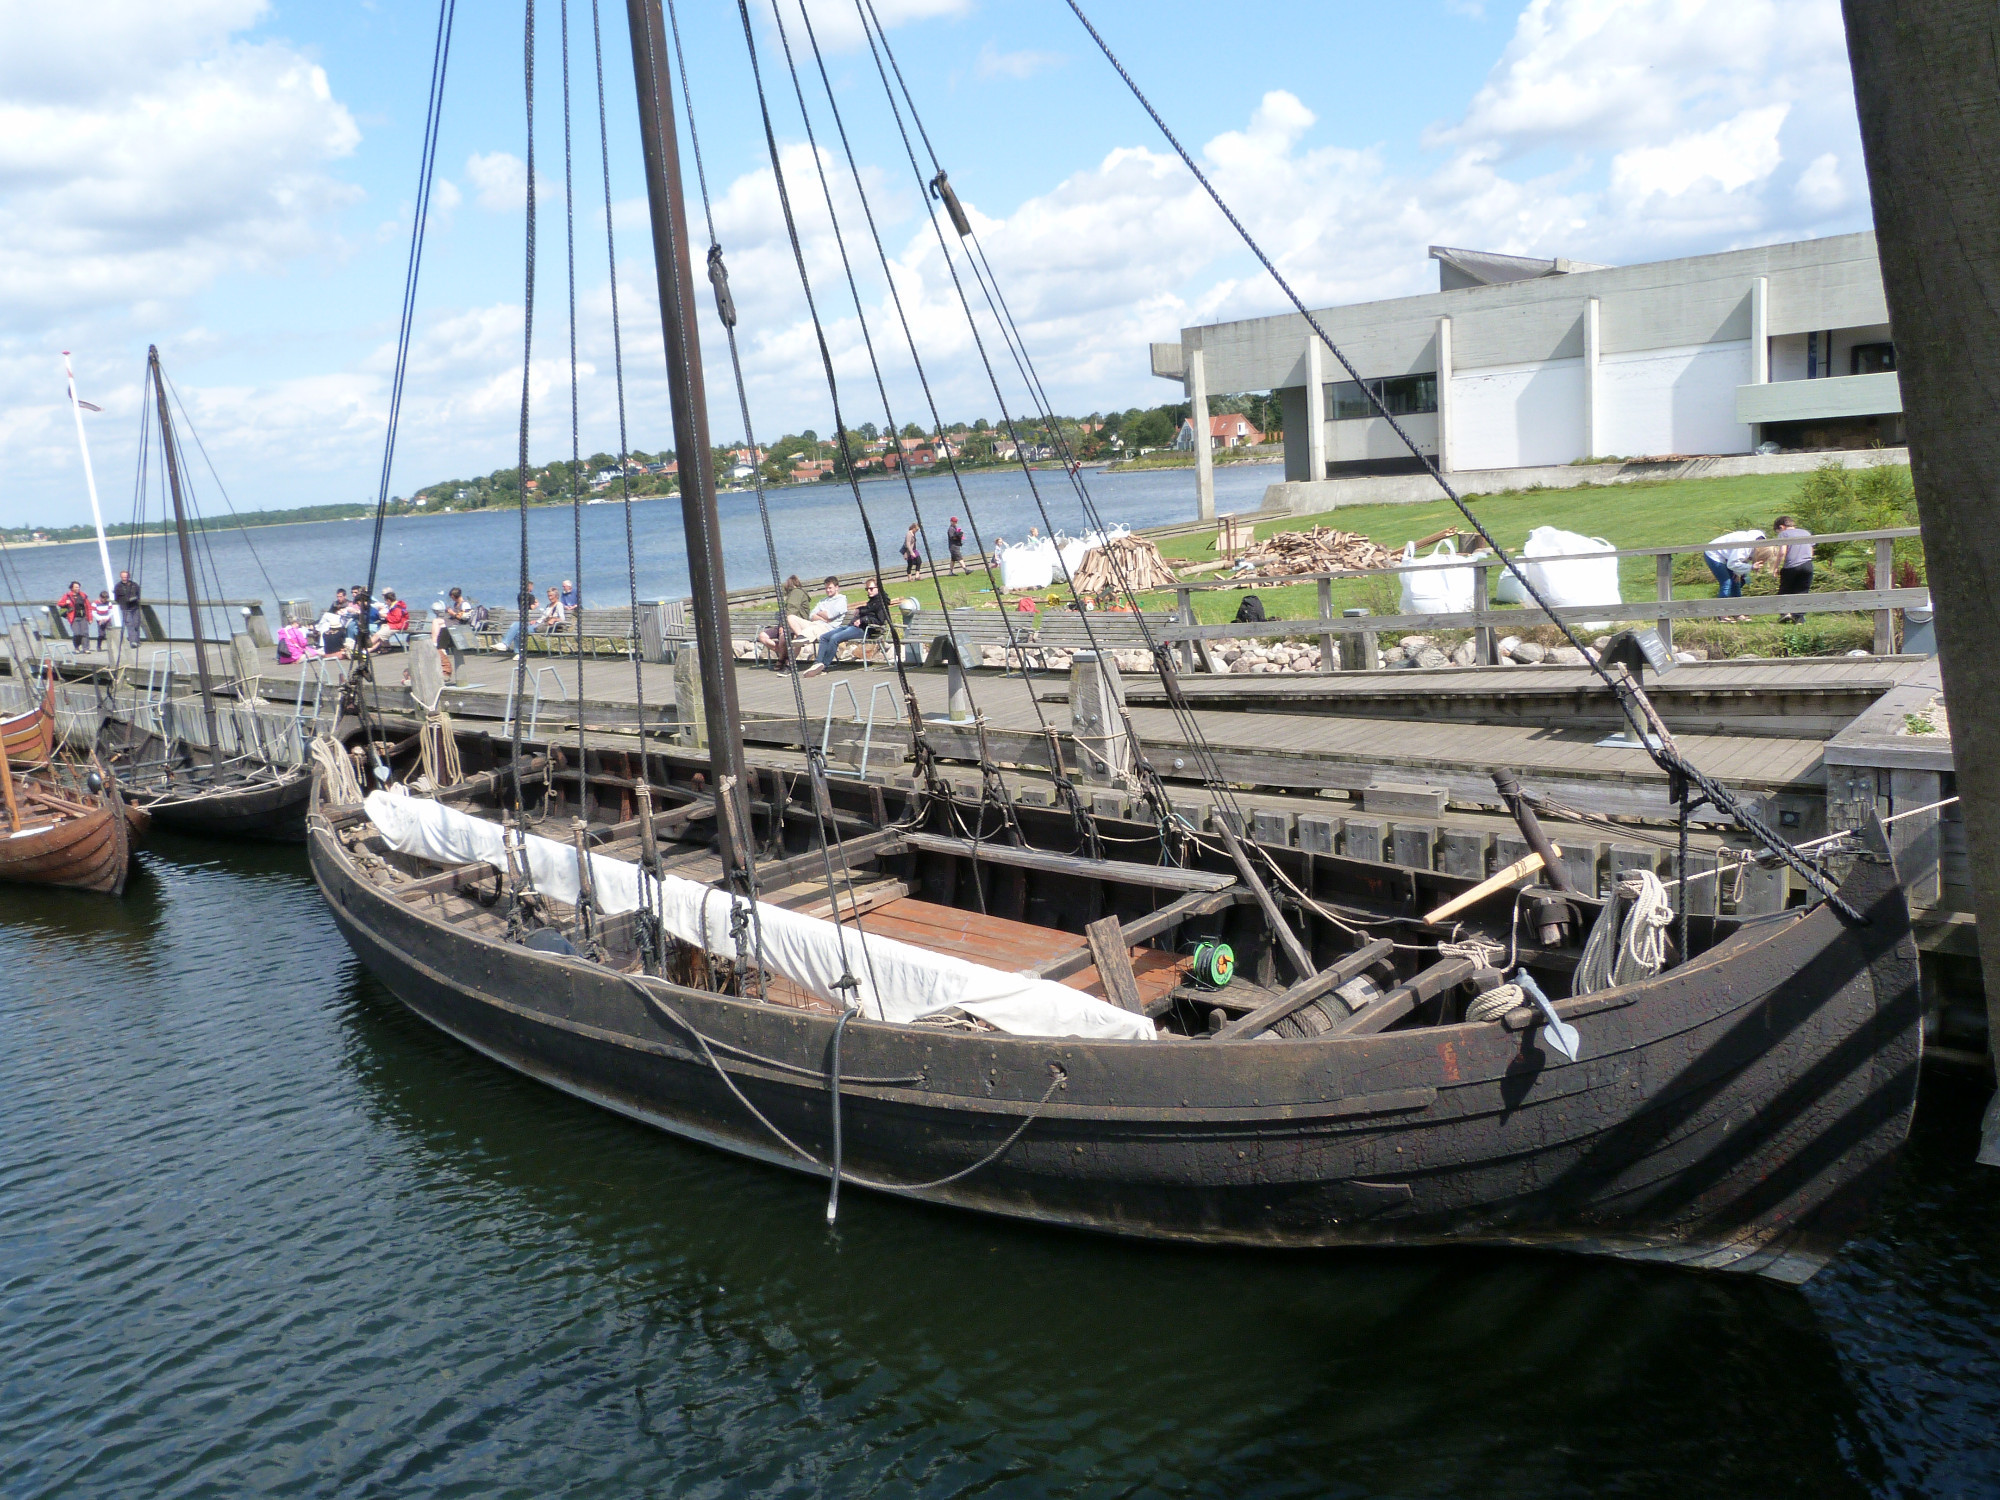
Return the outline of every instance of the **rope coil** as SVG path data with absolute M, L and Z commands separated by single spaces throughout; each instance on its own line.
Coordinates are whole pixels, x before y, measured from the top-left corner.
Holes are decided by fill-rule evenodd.
M 1651 870 L 1637 870 L 1620 879 L 1612 899 L 1606 902 L 1590 933 L 1574 976 L 1572 995 L 1581 995 L 1650 978 L 1665 966 L 1667 954 L 1667 930 L 1675 916 L 1663 882 Z

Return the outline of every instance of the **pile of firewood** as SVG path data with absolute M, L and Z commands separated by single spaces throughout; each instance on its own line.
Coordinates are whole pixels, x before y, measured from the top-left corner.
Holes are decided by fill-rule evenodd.
M 1316 525 L 1310 531 L 1280 532 L 1246 550 L 1238 562 L 1239 569 L 1245 564 L 1259 576 L 1281 576 L 1343 570 L 1375 569 L 1390 565 L 1394 559 L 1390 551 L 1365 536 Z
M 1134 534 L 1126 534 L 1090 551 L 1076 570 L 1074 581 L 1078 594 L 1089 595 L 1128 589 L 1134 592 L 1173 587 L 1179 581 L 1154 543 Z

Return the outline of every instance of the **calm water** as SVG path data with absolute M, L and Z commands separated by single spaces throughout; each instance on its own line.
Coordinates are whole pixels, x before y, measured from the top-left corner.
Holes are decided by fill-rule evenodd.
M 510 598 L 519 576 L 519 512 L 510 510 L 388 521 L 378 582 L 421 604 L 454 585 L 491 604 Z M 331 599 L 334 589 L 366 579 L 372 522 L 359 520 L 211 532 L 211 551 L 226 597 Z M 774 537 L 781 569 L 808 577 L 866 566 L 867 546 L 850 488 L 829 484 L 770 491 Z M 1194 517 L 1194 477 L 1188 469 L 1111 474 L 1086 470 L 1085 482 L 1106 523 L 1148 526 Z M 633 507 L 639 595 L 643 600 L 687 593 L 684 535 L 678 502 L 652 500 Z M 623 506 L 584 506 L 582 585 L 593 606 L 613 606 L 628 599 Z M 1016 470 L 982 472 L 964 477 L 970 507 L 989 546 L 997 536 L 1020 541 L 1031 524 L 1047 531 L 1025 478 Z M 94 542 L 9 550 L 7 560 L 27 600 L 55 600 L 74 578 L 101 589 L 102 571 Z M 720 495 L 726 573 L 733 588 L 769 584 L 769 566 L 754 493 Z M 544 585 L 575 577 L 575 522 L 567 507 L 529 511 L 530 577 Z M 899 481 L 872 481 L 860 487 L 888 577 L 901 576 L 898 547 L 912 517 L 909 493 Z M 112 539 L 112 569 L 130 567 L 150 598 L 184 594 L 170 538 L 151 537 L 135 555 L 130 540 Z M 1255 509 L 1269 484 L 1283 478 L 1281 465 L 1226 465 L 1215 472 L 1218 511 Z M 948 517 L 968 513 L 949 477 L 916 480 L 919 507 L 932 542 L 942 550 Z M 1035 480 L 1055 526 L 1071 534 L 1087 529 L 1076 492 L 1060 473 L 1038 473 Z M 8 604 L 8 584 L 0 581 L 0 609 Z
M 2000 1492 L 2000 1178 L 1968 1165 L 1980 1098 L 1934 1088 L 1874 1230 L 1802 1293 L 1719 1278 L 1508 1254 L 1257 1256 L 1171 1251 L 1013 1228 L 849 1193 L 834 1235 L 811 1183 L 686 1146 L 516 1079 L 424 1027 L 362 974 L 322 911 L 300 853 L 158 840 L 125 900 L 6 890 L 0 907 L 0 1495 L 858 1495 L 1549 1496 L 1979 1495 Z

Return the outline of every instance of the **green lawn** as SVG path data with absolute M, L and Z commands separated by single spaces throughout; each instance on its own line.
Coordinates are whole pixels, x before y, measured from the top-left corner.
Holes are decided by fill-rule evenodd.
M 1596 486 L 1570 490 L 1537 490 L 1466 498 L 1474 511 L 1505 548 L 1517 549 L 1535 526 L 1546 524 L 1605 539 L 1622 548 L 1701 542 L 1730 530 L 1754 527 L 1769 530 L 1773 519 L 1793 502 L 1803 475 L 1778 475 Z M 1773 617 L 1738 625 L 1683 622 L 1675 631 L 1678 643 L 1705 646 L 1713 653 L 1818 654 L 1869 645 L 1873 633 L 1869 616 L 1811 616 L 1803 626 L 1781 626 Z M 1464 522 L 1448 500 L 1419 504 L 1354 506 L 1315 516 L 1282 517 L 1256 526 L 1257 537 L 1323 524 L 1364 534 L 1397 553 L 1406 542 Z M 1193 596 L 1198 620 L 1220 624 L 1233 618 L 1243 592 L 1255 591 L 1270 618 L 1301 618 L 1317 614 L 1317 585 L 1262 583 L 1198 591 Z M 1398 611 L 1400 590 L 1393 576 L 1334 582 L 1334 608 L 1366 607 L 1381 615 Z M 1628 604 L 1656 596 L 1656 566 L 1653 558 L 1633 558 L 1621 563 L 1622 593 Z M 1677 598 L 1713 598 L 1717 587 L 1698 554 L 1679 559 L 1674 593 Z M 983 574 L 946 581 L 952 607 L 993 608 L 995 601 Z M 1176 564 L 1213 559 L 1209 534 L 1192 534 L 1162 541 L 1161 552 Z M 907 589 L 892 581 L 892 592 L 936 605 L 936 589 L 927 581 Z M 1143 596 L 1148 610 L 1172 609 L 1175 596 L 1166 591 Z M 1752 580 L 1752 594 L 1774 593 L 1775 582 L 1761 573 Z M 1559 639 L 1551 627 L 1522 632 L 1530 638 Z

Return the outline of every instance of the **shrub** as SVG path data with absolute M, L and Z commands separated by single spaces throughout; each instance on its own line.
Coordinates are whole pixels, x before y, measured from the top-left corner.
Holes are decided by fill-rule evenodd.
M 1849 470 L 1830 458 L 1803 478 L 1790 509 L 1803 526 L 1817 534 L 1917 525 L 1918 510 L 1908 467 L 1887 465 Z M 1868 587 L 1875 551 L 1873 542 L 1851 541 L 1817 548 L 1816 563 L 1830 576 L 1829 586 L 1848 588 Z M 1921 580 L 1926 574 L 1921 538 L 1898 539 L 1894 545 L 1895 575 Z

